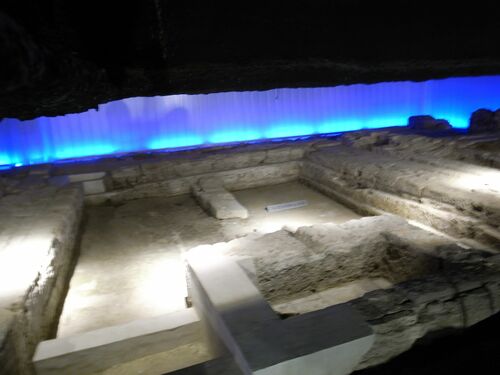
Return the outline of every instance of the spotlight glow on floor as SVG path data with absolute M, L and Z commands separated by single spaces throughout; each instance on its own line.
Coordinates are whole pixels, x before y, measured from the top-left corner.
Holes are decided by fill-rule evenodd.
M 446 79 L 421 82 L 393 82 L 319 88 L 278 89 L 254 92 L 233 92 L 193 95 L 180 95 L 130 98 L 100 105 L 98 109 L 82 113 L 50 118 L 42 117 L 28 121 L 5 119 L 0 123 L 0 169 L 17 165 L 36 164 L 71 158 L 85 157 L 138 151 L 192 147 L 234 142 L 255 141 L 405 125 L 409 116 L 426 114 L 446 119 L 456 128 L 466 128 L 471 113 L 478 108 L 498 109 L 500 102 L 500 76 L 484 76 Z

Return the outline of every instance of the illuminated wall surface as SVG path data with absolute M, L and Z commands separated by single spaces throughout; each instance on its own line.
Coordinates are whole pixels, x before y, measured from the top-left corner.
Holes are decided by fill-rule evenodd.
M 258 140 L 386 127 L 391 126 L 405 126 L 410 115 L 426 114 L 446 119 L 456 128 L 466 128 L 471 113 L 478 108 L 496 109 L 500 107 L 500 76 L 444 79 L 424 82 L 397 82 L 366 85 L 362 84 L 329 88 L 280 89 L 258 92 L 236 92 L 209 94 L 130 98 L 101 105 L 98 110 L 90 110 L 84 113 L 49 118 L 43 117 L 28 121 L 5 119 L 0 122 L 0 165 L 14 165 L 35 164 L 77 157 L 92 156 L 125 152 L 205 145 L 241 141 Z

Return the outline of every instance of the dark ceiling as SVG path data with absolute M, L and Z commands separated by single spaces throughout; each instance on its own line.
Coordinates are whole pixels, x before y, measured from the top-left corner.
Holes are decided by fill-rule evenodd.
M 399 80 L 420 80 L 452 76 L 500 74 L 500 25 L 497 1 L 457 2 L 420 0 L 379 1 L 371 0 L 250 1 L 136 0 L 2 0 L 0 7 L 0 117 L 14 117 L 25 119 L 43 115 L 55 115 L 83 111 L 104 102 L 125 97 L 241 90 L 259 90 L 280 87 L 319 86 Z

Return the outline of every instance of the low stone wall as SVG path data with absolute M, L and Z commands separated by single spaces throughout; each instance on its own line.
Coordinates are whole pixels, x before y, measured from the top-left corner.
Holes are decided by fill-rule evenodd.
M 345 134 L 342 138 L 342 143 L 351 147 L 377 152 L 385 152 L 390 153 L 400 158 L 416 158 L 427 163 L 440 165 L 444 161 L 455 166 L 464 165 L 464 163 L 494 168 L 500 168 L 500 156 L 498 152 L 500 144 L 500 133 L 490 133 L 478 135 L 452 135 L 437 137 L 433 136 L 432 132 L 426 135 L 416 134 L 412 132 L 401 132 L 396 134 L 391 131 L 381 130 L 379 131 L 362 131 Z
M 110 171 L 113 189 L 125 189 L 141 185 L 197 175 L 202 175 L 221 172 L 294 161 L 302 159 L 306 148 L 310 147 L 310 143 L 301 142 L 294 145 L 275 145 L 269 144 L 240 146 L 224 149 L 209 149 L 204 152 L 197 151 L 174 153 L 165 156 L 133 163 Z
M 191 193 L 192 188 L 202 178 L 213 177 L 220 179 L 228 190 L 238 190 L 292 181 L 298 178 L 300 163 L 306 151 L 319 145 L 329 143 L 329 139 L 317 139 L 308 141 L 271 142 L 263 144 L 256 144 L 229 146 L 169 153 L 140 154 L 99 160 L 93 163 L 80 162 L 64 165 L 48 166 L 54 183 L 65 184 L 78 182 L 83 183 L 86 204 L 96 205 L 108 202 L 114 203 L 143 198 L 180 195 Z
M 39 176 L 30 175 L 14 183 L 18 188 L 22 186 L 23 192 L 11 193 L 0 199 L 0 374 L 31 374 L 33 370 L 31 359 L 37 343 L 53 334 L 56 327 L 60 309 L 70 276 L 74 259 L 75 242 L 82 213 L 83 197 L 81 190 L 77 185 L 60 188 L 47 185 L 47 179 Z
M 449 235 L 462 240 L 466 243 L 473 239 L 492 247 L 500 248 L 500 232 L 497 228 L 500 220 L 500 191 L 498 185 L 500 178 L 500 171 L 493 168 L 487 168 L 447 159 L 431 160 L 414 156 L 398 156 L 388 151 L 380 150 L 376 151 L 341 145 L 337 145 L 309 153 L 303 162 L 300 177 L 309 184 L 356 210 L 370 214 L 388 212 L 400 215 L 436 229 Z
M 208 177 L 216 178 L 222 181 L 226 189 L 231 190 L 239 190 L 288 182 L 298 179 L 300 167 L 300 161 L 291 161 L 282 163 L 258 166 L 239 169 L 174 178 L 161 181 L 139 184 L 130 188 L 113 190 L 109 192 L 100 194 L 86 195 L 85 202 L 90 205 L 102 204 L 106 202 L 117 203 L 137 199 L 156 197 L 166 197 L 192 193 L 192 187 L 196 185 L 200 179 Z

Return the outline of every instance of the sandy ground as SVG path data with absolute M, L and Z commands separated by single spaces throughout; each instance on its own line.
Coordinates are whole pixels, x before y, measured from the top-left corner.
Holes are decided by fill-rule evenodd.
M 129 202 L 120 206 L 89 207 L 87 211 L 87 219 L 82 238 L 79 259 L 72 278 L 60 321 L 58 333 L 59 337 L 184 309 L 186 293 L 185 270 L 182 252 L 198 245 L 227 241 L 254 231 L 272 232 L 286 225 L 299 226 L 325 222 L 341 223 L 353 219 L 360 218 L 357 214 L 317 192 L 297 182 L 235 192 L 235 196 L 250 211 L 249 219 L 218 220 L 207 215 L 190 196 L 144 199 Z M 280 212 L 267 213 L 264 208 L 268 205 L 306 199 L 308 206 Z

